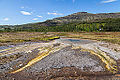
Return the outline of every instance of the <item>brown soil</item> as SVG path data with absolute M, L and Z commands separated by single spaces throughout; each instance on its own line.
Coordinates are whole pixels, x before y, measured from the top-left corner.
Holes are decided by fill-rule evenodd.
M 40 72 L 41 73 L 27 73 L 24 71 L 22 71 L 18 73 L 14 74 L 9 74 L 1 76 L 3 75 L 1 75 L 0 79 L 3 80 L 120 80 L 119 74 L 116 74 L 116 77 L 114 74 L 106 72 L 84 72 L 77 68 L 73 67 L 63 67 L 65 68 L 56 69 L 52 69 Z

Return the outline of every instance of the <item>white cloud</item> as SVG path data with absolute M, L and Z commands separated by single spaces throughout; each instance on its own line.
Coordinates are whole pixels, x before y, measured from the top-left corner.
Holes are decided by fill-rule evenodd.
M 76 0 L 72 0 L 74 4 L 75 1 Z
M 19 11 L 24 15 L 33 15 L 29 12 L 23 11 Z
M 118 1 L 116 0 L 105 0 L 107 1 L 102 1 L 102 3 L 108 3 Z
M 36 20 L 34 21 L 38 20 L 38 18 L 35 18 L 31 20 Z
M 24 9 L 26 7 L 22 6 L 21 9 Z
M 43 18 L 43 16 L 39 16 L 39 15 L 36 17 Z
M 61 13 L 52 13 L 48 12 L 47 14 L 52 15 L 64 15 Z
M 3 21 L 8 21 L 10 19 L 8 18 L 4 18 Z

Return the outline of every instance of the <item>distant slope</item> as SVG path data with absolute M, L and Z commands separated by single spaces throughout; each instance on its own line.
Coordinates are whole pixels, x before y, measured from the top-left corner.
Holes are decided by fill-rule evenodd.
M 120 13 L 103 13 L 95 14 L 84 12 L 77 12 L 79 13 L 75 13 L 64 17 L 55 18 L 51 20 L 48 20 L 44 22 L 42 22 L 31 24 L 30 25 L 45 26 L 56 26 L 64 24 L 72 23 L 76 23 L 80 22 L 78 23 L 83 22 L 95 22 L 95 21 L 109 18 L 120 18 Z M 29 25 L 28 23 L 27 25 Z
M 114 31 L 112 30 L 116 31 L 120 31 L 120 22 L 119 24 L 120 18 L 120 13 L 103 13 L 95 14 L 84 12 L 77 12 L 79 13 L 75 13 L 67 16 L 55 18 L 50 20 L 47 20 L 43 22 L 33 23 L 20 25 L 16 25 L 14 26 L 14 30 L 12 29 L 5 29 L 5 30 L 9 31 L 13 30 L 11 31 L 32 31 L 47 32 L 59 32 L 57 31 L 62 32 L 72 32 L 87 31 Z
M 92 21 L 104 19 L 109 18 L 120 18 L 120 14 L 118 13 L 105 13 L 95 14 L 84 12 L 80 12 L 76 13 L 63 17 L 53 19 L 53 22 L 68 23 L 71 22 L 79 22 L 88 21 Z

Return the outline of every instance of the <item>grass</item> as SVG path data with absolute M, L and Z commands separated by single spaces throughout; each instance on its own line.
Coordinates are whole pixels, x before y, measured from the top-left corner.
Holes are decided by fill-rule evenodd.
M 112 43 L 116 44 L 120 44 L 120 32 L 78 32 L 80 33 L 77 32 L 75 33 L 66 33 L 66 35 L 65 36 L 69 38 L 73 38 L 86 39 L 95 40 L 99 41 L 103 41 Z
M 1 44 L 8 43 L 6 44 L 10 43 L 14 43 L 12 44 L 17 43 L 26 42 L 30 41 L 33 42 L 44 41 L 48 41 L 56 39 L 59 39 L 60 37 L 55 35 L 55 34 L 50 33 L 50 35 L 48 32 L 48 34 L 40 32 L 2 32 L 4 33 L 0 33 L 0 44 L 3 45 Z
M 120 32 L 49 32 L 45 33 L 41 32 L 2 32 L 4 33 L 0 33 L 0 44 L 9 43 L 14 43 L 25 42 L 32 41 L 30 42 L 44 41 L 48 41 L 56 39 L 59 39 L 60 37 L 75 38 L 82 39 L 86 39 L 95 40 L 108 42 L 116 44 L 120 44 Z
M 43 41 L 48 41 L 58 39 L 61 37 L 57 36 L 50 36 L 52 37 L 48 37 L 38 38 L 40 37 L 36 38 L 31 38 L 30 41 L 38 40 Z

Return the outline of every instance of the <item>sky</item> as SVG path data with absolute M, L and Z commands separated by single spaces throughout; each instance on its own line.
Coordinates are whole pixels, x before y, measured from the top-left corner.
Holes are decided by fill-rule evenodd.
M 42 22 L 46 20 L 51 19 L 58 17 L 66 16 L 70 14 L 77 13 L 75 12 L 80 12 L 97 13 L 105 13 L 116 12 L 120 12 L 120 0 L 0 0 L 0 25 L 14 25 L 30 23 Z

